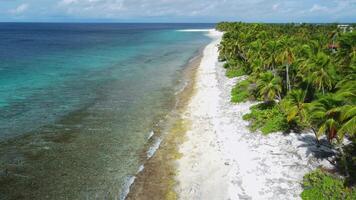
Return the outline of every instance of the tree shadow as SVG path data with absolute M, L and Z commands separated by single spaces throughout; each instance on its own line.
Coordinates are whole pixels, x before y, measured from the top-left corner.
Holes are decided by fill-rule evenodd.
M 299 147 L 306 147 L 307 149 L 307 153 L 306 151 L 307 156 L 311 155 L 316 158 L 319 159 L 326 159 L 334 165 L 335 164 L 334 161 L 329 160 L 332 159 L 335 157 L 336 153 L 336 151 L 330 144 L 327 140 L 326 138 L 319 139 L 319 143 L 314 136 L 310 135 L 300 135 L 300 137 L 298 137 L 298 140 L 303 142 L 304 143 L 298 146 Z

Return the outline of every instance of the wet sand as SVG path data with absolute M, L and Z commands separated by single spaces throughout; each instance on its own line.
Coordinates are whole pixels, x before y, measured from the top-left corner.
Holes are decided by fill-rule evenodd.
M 125 199 L 133 200 L 172 199 L 176 199 L 177 195 L 175 188 L 177 184 L 175 180 L 176 172 L 176 160 L 182 156 L 179 151 L 179 147 L 185 140 L 185 134 L 190 126 L 190 122 L 182 118 L 182 114 L 184 113 L 189 102 L 195 91 L 194 89 L 196 73 L 202 58 L 202 51 L 200 51 L 198 55 L 191 60 L 185 68 L 184 72 L 184 80 L 187 81 L 185 86 L 177 96 L 176 104 L 175 108 L 165 121 L 165 126 L 163 129 L 155 131 L 155 137 L 159 137 L 163 139 L 158 149 L 152 157 L 144 163 L 144 168 L 135 177 L 134 182 L 130 188 L 130 192 Z

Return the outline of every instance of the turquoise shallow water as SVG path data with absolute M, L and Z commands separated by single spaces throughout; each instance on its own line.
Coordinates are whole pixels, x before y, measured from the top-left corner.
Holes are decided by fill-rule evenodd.
M 127 181 L 138 169 L 142 161 L 143 154 L 149 145 L 147 138 L 157 127 L 174 106 L 176 92 L 182 85 L 182 72 L 187 62 L 210 40 L 201 32 L 180 32 L 175 30 L 190 28 L 206 28 L 212 26 L 203 24 L 0 24 L 0 119 L 0 199 L 94 199 L 95 197 L 113 199 L 119 197 Z

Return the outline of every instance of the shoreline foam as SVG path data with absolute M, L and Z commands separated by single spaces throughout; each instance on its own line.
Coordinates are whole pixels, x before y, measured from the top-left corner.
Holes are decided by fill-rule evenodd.
M 176 178 L 179 183 L 176 189 L 180 199 L 200 199 L 204 200 L 237 199 L 300 199 L 300 194 L 302 190 L 300 183 L 304 174 L 320 166 L 332 168 L 326 160 L 316 158 L 320 150 L 316 148 L 314 136 L 310 133 L 284 135 L 280 133 L 273 133 L 267 136 L 257 133 L 252 133 L 248 128 L 248 123 L 242 119 L 243 115 L 249 112 L 249 107 L 255 103 L 249 102 L 234 104 L 230 102 L 232 88 L 240 78 L 228 79 L 225 75 L 225 70 L 218 61 L 218 47 L 222 34 L 212 30 L 209 34 L 215 40 L 205 48 L 201 62 L 197 72 L 195 90 L 196 94 L 192 97 L 184 116 L 185 120 L 190 121 L 192 127 L 186 132 L 187 141 L 179 147 L 183 157 L 177 161 L 178 167 L 178 174 Z
M 175 168 L 174 163 L 176 159 L 180 157 L 178 150 L 179 145 L 183 142 L 186 129 L 188 125 L 187 122 L 181 119 L 181 114 L 185 109 L 188 102 L 192 95 L 194 83 L 195 82 L 194 75 L 202 57 L 201 50 L 193 57 L 189 61 L 183 72 L 183 76 L 185 81 L 177 91 L 175 96 L 177 97 L 174 108 L 164 121 L 165 126 L 160 129 L 149 135 L 149 140 L 153 142 L 158 139 L 161 142 L 155 147 L 154 143 L 148 149 L 156 148 L 153 154 L 148 154 L 149 150 L 144 153 L 144 167 L 135 176 L 136 178 L 130 187 L 130 191 L 124 199 L 166 199 L 176 195 L 174 191 L 175 181 L 174 182 Z
M 208 32 L 206 33 L 214 31 L 214 29 L 181 29 L 176 31 L 181 32 Z

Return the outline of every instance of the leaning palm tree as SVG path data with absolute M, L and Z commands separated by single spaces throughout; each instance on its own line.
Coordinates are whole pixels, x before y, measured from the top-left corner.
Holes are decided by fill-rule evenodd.
M 356 110 L 355 105 L 345 104 L 345 99 L 344 93 L 337 93 L 335 94 L 329 94 L 325 95 L 318 100 L 311 103 L 309 109 L 313 119 L 314 119 L 314 123 L 318 125 L 318 136 L 325 134 L 330 142 L 334 139 L 342 141 L 345 134 L 355 135 L 355 130 Z
M 276 99 L 281 100 L 281 93 L 282 89 L 281 84 L 281 78 L 278 76 L 274 76 L 274 75 L 271 71 L 267 71 L 269 72 L 262 73 L 256 83 L 257 83 L 257 87 L 258 93 L 265 101 L 273 101 Z
M 338 134 L 341 140 L 343 138 L 345 134 L 347 134 L 352 137 L 356 137 L 356 104 L 355 106 L 356 98 L 356 80 L 348 80 L 349 77 L 347 77 L 344 80 L 339 82 L 340 84 L 336 85 L 336 86 L 338 90 L 335 94 L 335 98 L 336 97 L 343 100 L 344 105 L 335 108 L 330 110 L 329 112 L 332 113 L 339 113 L 339 120 L 341 124 Z M 351 76 L 350 77 L 354 77 L 355 75 Z
M 302 90 L 298 89 L 297 90 L 293 90 L 287 94 L 286 98 L 284 100 L 281 105 L 284 109 L 287 115 L 287 121 L 290 122 L 294 120 L 299 119 L 301 123 L 305 123 L 305 121 L 307 117 L 307 112 L 305 100 L 306 94 L 306 92 Z
M 314 117 L 319 117 L 320 121 L 319 128 L 316 136 L 320 136 L 326 134 L 329 141 L 332 142 L 333 139 L 336 139 L 336 142 L 334 143 L 340 154 L 341 160 L 343 164 L 346 177 L 350 176 L 348 167 L 347 165 L 346 156 L 344 152 L 344 146 L 343 139 L 346 134 L 354 138 L 356 134 L 356 105 L 350 105 L 336 106 L 332 108 L 327 108 L 330 104 L 330 97 L 329 100 L 323 99 L 319 102 L 314 105 L 314 110 L 312 110 Z
M 328 115 L 338 116 L 338 118 L 337 119 L 340 124 L 337 134 L 339 140 L 342 140 L 345 135 L 345 134 L 349 134 L 351 136 L 355 136 L 356 134 L 356 106 L 354 105 L 346 105 L 338 107 L 329 110 L 328 113 Z
M 306 95 L 306 91 L 305 90 L 297 89 L 298 90 L 293 90 L 287 94 L 287 95 L 280 103 L 280 105 L 283 111 L 286 115 L 288 123 L 290 123 L 294 122 L 300 127 L 312 130 L 315 136 L 317 142 L 319 145 L 319 139 L 320 135 L 318 133 L 318 127 L 314 125 L 316 121 L 321 120 L 315 118 L 317 113 L 313 113 L 314 115 L 313 117 L 311 114 L 311 104 L 305 102 Z

